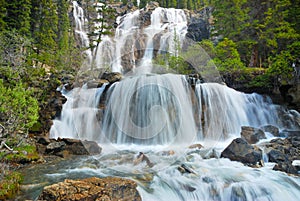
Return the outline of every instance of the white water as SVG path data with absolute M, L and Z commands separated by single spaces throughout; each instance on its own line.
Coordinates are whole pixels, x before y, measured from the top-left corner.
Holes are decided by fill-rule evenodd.
M 90 43 L 87 32 L 87 27 L 88 21 L 86 17 L 85 16 L 83 8 L 79 6 L 78 2 L 76 1 L 72 1 L 73 5 L 73 14 L 75 25 L 75 37 L 78 38 L 79 38 L 80 46 L 84 48 L 88 48 Z M 92 53 L 90 49 L 88 49 L 84 51 L 85 56 L 86 54 L 86 59 L 84 63 L 84 65 L 88 65 L 87 66 L 91 63 L 92 59 Z
M 187 20 L 183 10 L 170 8 L 168 9 L 159 7 L 154 10 L 151 15 L 151 21 L 150 25 L 143 28 L 141 28 L 141 24 L 140 17 L 141 11 L 137 10 L 122 17 L 118 17 L 117 22 L 118 25 L 116 29 L 114 38 L 106 36 L 102 38 L 102 41 L 99 45 L 98 50 L 96 53 L 96 68 L 108 68 L 115 72 L 126 72 L 130 70 L 134 70 L 136 67 L 141 66 L 150 65 L 152 61 L 154 51 L 161 52 L 168 52 L 175 55 L 177 50 L 182 44 L 181 44 L 187 32 Z M 159 49 L 153 49 L 155 42 L 159 44 L 157 47 Z
M 242 126 L 248 126 L 259 127 L 270 124 L 276 126 L 281 130 L 286 129 L 295 129 L 291 123 L 285 125 L 284 121 L 288 121 L 279 117 L 279 112 L 287 115 L 291 115 L 282 108 L 273 104 L 269 98 L 265 98 L 257 94 L 245 94 L 234 90 L 218 83 L 212 83 L 196 84 L 195 91 L 191 89 L 184 76 L 168 74 L 161 75 L 149 74 L 136 77 L 128 77 L 110 87 L 107 93 L 106 108 L 102 118 L 99 119 L 99 114 L 103 112 L 98 107 L 99 98 L 105 86 L 99 89 L 76 89 L 66 94 L 67 100 L 63 107 L 61 119 L 55 120 L 50 132 L 50 136 L 55 138 L 60 137 L 69 137 L 92 140 L 96 140 L 100 143 L 109 142 L 119 144 L 142 144 L 163 145 L 165 144 L 192 143 L 198 140 L 206 140 L 223 141 L 233 136 L 238 137 Z

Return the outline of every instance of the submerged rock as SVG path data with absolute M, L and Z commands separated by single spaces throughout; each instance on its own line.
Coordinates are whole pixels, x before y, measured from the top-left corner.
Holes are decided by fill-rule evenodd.
M 134 161 L 134 165 L 137 165 L 143 162 L 146 162 L 147 166 L 151 168 L 155 165 L 155 164 L 151 162 L 149 158 L 142 152 L 140 152 L 136 159 Z
M 259 163 L 262 159 L 262 152 L 260 149 L 249 144 L 245 139 L 241 138 L 235 138 L 231 143 L 221 154 L 221 157 L 228 158 L 231 160 L 241 162 L 247 165 L 253 166 Z
M 265 132 L 264 134 L 263 130 L 257 128 L 246 126 L 242 126 L 241 137 L 247 141 L 248 143 L 253 144 L 257 143 L 258 141 L 262 139 L 266 139 Z
M 136 189 L 137 185 L 134 181 L 126 179 L 109 177 L 105 178 L 99 178 L 94 177 L 80 180 L 71 180 L 67 179 L 63 182 L 62 182 L 45 187 L 42 192 L 38 199 L 40 200 L 55 201 L 61 201 L 65 200 L 74 201 L 83 201 L 81 200 L 90 201 L 98 200 L 105 201 L 109 201 L 113 200 L 124 201 L 130 200 L 135 201 L 140 201 L 141 199 L 139 193 Z

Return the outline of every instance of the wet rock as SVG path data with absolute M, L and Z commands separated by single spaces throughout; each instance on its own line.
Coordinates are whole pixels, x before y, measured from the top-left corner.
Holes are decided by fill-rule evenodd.
M 96 142 L 92 141 L 82 141 L 77 139 L 73 139 L 65 138 L 54 140 L 56 139 L 51 139 L 49 143 L 48 142 L 46 138 L 40 138 L 37 142 L 37 147 L 40 154 L 47 154 L 54 155 L 62 157 L 67 157 L 71 155 L 93 155 L 100 154 L 102 149 L 101 148 Z
M 140 201 L 141 199 L 138 191 L 136 190 L 137 184 L 133 181 L 127 179 L 107 177 L 108 178 L 99 178 L 93 177 L 89 178 L 80 180 L 71 180 L 67 179 L 63 182 L 62 182 L 45 187 L 42 192 L 38 199 L 40 200 L 55 201 L 61 201 L 65 200 L 74 201 L 83 201 L 81 200 L 91 201 L 98 200 L 109 201 L 113 200 L 124 201 L 130 200 L 135 201 Z
M 295 167 L 290 163 L 280 162 L 281 163 L 277 163 L 274 167 L 273 170 L 286 172 L 287 173 L 294 174 L 298 174 L 297 168 Z
M 46 146 L 46 153 L 51 154 L 57 153 L 63 151 L 63 150 L 66 145 L 66 143 L 62 141 L 58 142 L 52 142 Z
M 191 145 L 187 148 L 192 149 L 200 149 L 204 147 L 200 144 L 194 144 L 192 145 Z
M 246 126 L 242 126 L 241 137 L 247 141 L 248 143 L 253 144 L 257 143 L 258 141 L 262 139 L 266 139 L 265 133 L 260 129 L 252 127 Z
M 108 73 L 106 72 L 104 73 L 99 75 L 99 78 L 105 80 L 106 80 L 110 83 L 113 83 L 121 80 L 122 78 L 122 74 L 117 72 Z
M 236 161 L 238 161 L 244 163 L 245 165 L 249 165 L 252 166 L 257 164 L 261 159 L 262 161 L 262 152 L 260 149 L 249 144 L 245 139 L 241 138 L 236 138 L 238 139 L 234 139 L 228 147 L 221 153 L 221 157 L 228 158 L 231 160 Z
M 134 161 L 134 165 L 137 165 L 143 162 L 146 162 L 147 166 L 151 168 L 151 166 L 152 168 L 155 164 L 151 162 L 149 158 L 142 152 L 140 152 L 136 159 Z
M 271 125 L 266 125 L 259 128 L 262 130 L 262 131 L 271 133 L 273 136 L 277 137 L 281 136 L 280 135 L 278 127 Z
M 293 137 L 288 137 L 284 139 L 279 138 L 271 140 L 269 143 L 265 144 L 266 150 L 269 160 L 269 162 L 273 162 L 277 163 L 274 168 L 274 170 L 276 170 L 283 171 L 288 173 L 297 174 L 297 171 L 294 170 L 298 168 L 292 165 L 293 161 L 298 160 L 300 160 L 300 137 L 296 136 Z
M 149 1 L 151 2 L 148 2 L 145 8 L 145 10 L 149 11 L 148 10 L 154 11 L 152 10 L 155 10 L 158 6 L 159 8 L 159 3 L 154 1 Z
M 267 154 L 269 159 L 269 162 L 276 162 L 274 163 L 286 162 L 288 159 L 284 153 L 277 150 L 273 150 L 275 149 L 272 150 Z
M 195 174 L 197 173 L 191 168 L 184 164 L 182 164 L 176 169 L 179 169 L 177 170 L 183 174 L 185 173 L 192 174 L 190 173 Z

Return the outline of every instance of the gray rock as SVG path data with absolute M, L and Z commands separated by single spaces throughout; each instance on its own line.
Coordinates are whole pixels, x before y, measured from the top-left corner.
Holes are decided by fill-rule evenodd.
M 257 143 L 258 141 L 262 139 L 266 139 L 265 133 L 260 129 L 252 127 L 246 126 L 242 126 L 241 137 L 247 141 L 248 143 L 253 144 Z
M 260 149 L 249 144 L 245 139 L 241 138 L 235 138 L 231 143 L 221 154 L 221 157 L 228 158 L 231 160 L 236 161 L 238 161 L 244 163 L 245 165 L 249 165 L 252 166 L 258 164 L 262 159 L 262 152 Z
M 259 128 L 262 130 L 262 131 L 271 133 L 273 136 L 277 137 L 281 136 L 280 135 L 278 127 L 271 125 L 266 125 Z

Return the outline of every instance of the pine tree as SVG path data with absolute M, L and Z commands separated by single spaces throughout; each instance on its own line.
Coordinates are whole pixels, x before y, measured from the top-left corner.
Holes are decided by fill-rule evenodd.
M 92 27 L 92 31 L 88 34 L 90 37 L 90 47 L 91 49 L 94 54 L 93 58 L 92 67 L 93 69 L 95 56 L 96 55 L 98 48 L 103 36 L 112 34 L 112 25 L 115 19 L 114 12 L 115 12 L 113 8 L 109 7 L 105 0 L 97 0 L 97 1 L 94 6 L 98 16 L 97 18 L 93 20 L 94 25 Z
M 4 0 L 0 0 L 0 31 L 3 31 L 5 29 L 6 23 L 5 24 L 4 18 L 6 14 L 6 1 Z
M 57 44 L 56 39 L 57 41 L 58 23 L 58 17 L 56 13 L 57 9 L 55 4 L 51 1 L 47 0 L 41 0 L 39 4 L 39 10 L 38 12 L 40 15 L 39 19 L 38 24 L 36 27 L 35 33 L 35 44 L 37 49 L 37 53 L 40 61 L 43 63 L 50 64 L 52 65 L 55 60 L 55 52 L 57 49 Z
M 30 32 L 30 17 L 31 5 L 31 1 L 29 0 L 9 0 L 11 1 L 6 1 L 6 14 L 4 18 L 5 23 L 6 21 L 7 29 L 14 29 L 18 30 L 21 34 L 29 36 Z

